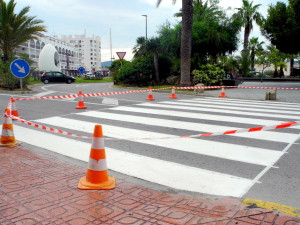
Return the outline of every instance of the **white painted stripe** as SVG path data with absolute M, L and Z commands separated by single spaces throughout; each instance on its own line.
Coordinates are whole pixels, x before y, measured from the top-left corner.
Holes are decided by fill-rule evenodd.
M 239 128 L 235 127 L 214 125 L 199 123 L 186 122 L 155 118 L 148 117 L 119 114 L 95 111 L 86 111 L 88 112 L 77 113 L 76 115 L 86 116 L 91 117 L 108 119 L 113 120 L 129 122 L 143 124 L 154 126 L 158 126 L 165 127 L 181 129 L 200 132 L 216 132 L 220 131 L 235 130 Z M 294 134 L 284 133 L 279 132 L 267 131 L 263 131 L 259 132 L 245 133 L 235 134 L 231 136 L 236 136 L 256 139 L 261 140 L 265 140 L 278 142 L 289 143 L 298 135 Z M 282 138 L 284 135 L 284 139 Z
M 182 151 L 189 152 L 227 159 L 265 166 L 269 165 L 282 156 L 281 151 L 276 151 L 239 145 L 215 142 L 202 139 L 188 138 L 190 139 L 180 139 L 176 138 L 174 139 L 157 139 L 147 140 L 137 139 L 131 141 L 154 145 Z M 145 131 L 102 124 L 104 135 L 116 138 L 159 138 L 167 136 L 172 137 L 176 136 L 162 133 Z M 52 117 L 49 118 L 37 120 L 38 123 L 44 123 L 49 125 L 58 126 L 65 128 L 87 132 L 93 131 L 94 123 L 59 117 Z
M 90 158 L 89 157 L 88 168 L 89 169 L 95 171 L 105 171 L 107 170 L 107 166 L 106 159 L 101 159 L 97 160 Z
M 298 104 L 292 103 L 288 104 L 282 103 L 278 103 L 276 104 L 272 102 L 268 101 L 254 101 L 248 100 L 250 101 L 241 100 L 235 99 L 237 100 L 229 99 L 223 99 L 225 98 L 220 99 L 210 98 L 212 99 L 202 98 L 193 98 L 195 99 L 185 100 L 180 100 L 185 102 L 194 101 L 202 102 L 219 104 L 224 105 L 235 105 L 239 106 L 243 105 L 247 106 L 251 105 L 251 107 L 262 108 L 266 108 L 283 109 L 283 110 L 288 107 L 293 110 L 298 111 L 300 110 L 300 106 Z
M 286 115 L 271 113 L 263 113 L 249 112 L 233 110 L 219 109 L 209 108 L 209 111 L 212 112 L 223 113 L 227 113 L 241 115 L 246 116 L 244 115 L 255 116 L 261 116 L 265 118 L 272 118 L 277 117 L 281 118 L 290 119 L 291 121 L 296 120 L 300 120 L 300 115 L 298 116 Z M 207 113 L 208 110 L 203 107 L 184 106 L 178 105 L 159 104 L 146 103 L 142 103 L 144 104 L 139 104 L 140 106 L 147 107 L 168 108 L 166 109 L 178 109 L 194 111 L 202 112 Z
M 247 115 L 245 114 L 247 109 L 248 113 L 250 111 L 255 111 L 253 112 L 259 111 L 257 108 L 251 108 L 251 105 L 248 105 L 247 107 L 243 105 L 239 105 L 239 107 L 235 107 L 230 104 L 229 104 L 222 106 L 206 102 L 199 102 L 195 101 L 185 102 L 180 101 L 172 102 L 169 101 L 165 102 L 160 102 L 160 104 L 167 104 L 181 106 L 189 106 L 193 108 L 197 107 L 197 108 L 210 110 L 215 109 L 221 109 L 226 110 L 223 112 L 228 112 L 236 114 L 237 111 L 239 115 L 240 114 Z M 266 113 L 270 111 L 272 117 L 279 117 L 286 116 L 286 114 L 289 114 L 298 115 L 298 118 L 300 118 L 300 111 L 298 112 L 294 111 L 290 111 L 286 109 L 273 110 L 271 109 L 261 109 L 260 111 L 262 111 L 265 113 L 255 113 L 255 115 L 269 116 L 271 115 Z M 230 111 L 224 109 L 231 109 Z M 240 110 L 245 110 L 243 111 L 238 111 Z
M 102 104 L 117 105 L 119 105 L 118 99 L 112 98 L 103 98 Z
M 104 138 L 94 137 L 93 136 L 92 144 L 92 148 L 95 149 L 103 149 L 105 148 L 104 143 Z
M 222 116 L 224 115 L 213 115 L 206 113 L 201 113 L 183 112 L 168 110 L 151 109 L 123 106 L 119 106 L 121 107 L 110 108 L 110 110 L 124 111 L 129 112 L 133 112 L 151 114 L 160 115 L 173 116 L 187 118 L 199 119 L 215 121 L 221 121 L 230 123 L 231 121 L 237 123 L 250 124 L 257 125 L 268 126 L 281 123 L 285 123 L 286 121 L 273 120 L 269 119 L 256 119 L 244 117 Z M 290 127 L 290 129 L 299 129 L 300 127 L 300 126 L 292 126 L 294 127 Z
M 39 93 L 38 93 L 32 96 L 35 97 L 41 97 L 52 94 L 53 93 L 57 91 L 47 91 Z
M 190 191 L 215 195 L 238 197 L 242 197 L 245 193 L 253 184 L 252 180 L 202 169 L 179 164 L 121 151 L 114 149 L 106 148 L 107 160 L 109 169 L 145 180 L 167 186 L 173 188 Z M 90 144 L 71 139 L 26 128 L 20 126 L 16 126 L 16 132 L 19 140 L 23 142 L 65 155 L 69 157 L 85 161 L 88 161 L 88 157 L 90 149 Z M 31 138 L 37 136 L 40 138 Z

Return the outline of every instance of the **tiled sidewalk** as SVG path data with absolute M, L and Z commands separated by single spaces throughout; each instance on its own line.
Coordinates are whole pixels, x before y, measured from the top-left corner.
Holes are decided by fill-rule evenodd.
M 219 225 L 247 224 L 276 225 L 300 225 L 300 219 L 275 211 L 256 208 L 248 208 L 240 204 L 239 200 L 229 199 L 209 200 L 202 198 L 187 195 L 163 193 L 129 183 L 121 179 L 117 179 L 116 189 L 107 191 L 97 190 L 78 190 L 77 185 L 81 176 L 85 175 L 85 168 L 60 159 L 21 147 L 22 148 L 0 148 L 0 225 L 19 224 L 130 224 L 142 225 L 159 224 L 163 225 L 172 224 L 196 224 Z

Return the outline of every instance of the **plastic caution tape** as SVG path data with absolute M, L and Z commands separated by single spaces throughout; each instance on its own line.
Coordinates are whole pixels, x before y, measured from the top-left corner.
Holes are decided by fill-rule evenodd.
M 135 90 L 131 91 L 115 92 L 101 93 L 97 93 L 83 94 L 80 96 L 85 97 L 89 97 L 104 96 L 113 95 L 122 94 L 135 93 L 142 92 L 146 92 L 150 90 L 148 89 L 144 89 L 146 90 Z M 76 98 L 80 95 L 76 94 L 72 94 L 74 95 L 55 96 L 38 97 L 24 98 L 15 98 L 15 100 L 33 100 L 50 99 L 61 99 L 72 98 Z
M 275 125 L 267 126 L 263 126 L 246 129 L 240 129 L 225 131 L 206 133 L 193 135 L 183 136 L 172 136 L 168 137 L 152 138 L 105 138 L 105 140 L 142 140 L 159 139 L 163 139 L 184 138 L 191 138 L 204 137 L 211 136 L 224 135 L 228 135 L 240 133 L 255 132 L 262 131 L 279 129 L 286 128 L 293 126 L 300 125 L 300 121 L 294 121 L 292 122 L 288 122 Z M 77 135 L 72 133 L 57 129 L 48 127 L 31 122 L 12 115 L 8 115 L 12 118 L 30 126 L 44 130 L 69 136 L 71 136 L 79 138 L 93 138 L 87 136 Z

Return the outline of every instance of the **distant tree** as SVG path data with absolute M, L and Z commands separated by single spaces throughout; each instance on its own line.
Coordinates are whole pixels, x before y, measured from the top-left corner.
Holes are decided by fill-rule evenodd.
M 257 57 L 255 61 L 255 63 L 261 65 L 262 67 L 262 73 L 264 76 L 264 70 L 268 67 L 270 67 L 272 63 L 270 57 L 270 52 L 271 51 L 261 50 L 257 52 Z
M 251 2 L 250 2 L 247 0 L 242 0 L 243 5 L 242 6 L 241 8 L 237 8 L 238 12 L 235 15 L 235 17 L 239 18 L 241 22 L 242 26 L 244 26 L 244 36 L 243 51 L 244 51 L 248 50 L 249 36 L 253 28 L 253 24 L 254 20 L 257 24 L 260 24 L 261 23 L 262 15 L 258 12 L 258 8 L 262 5 L 261 4 L 253 5 L 253 1 Z
M 261 28 L 262 34 L 278 49 L 282 52 L 290 55 L 290 75 L 293 75 L 294 58 L 300 51 L 300 43 L 298 39 L 300 35 L 300 0 L 290 0 L 288 5 L 282 2 L 278 2 L 274 5 L 269 6 L 267 18 L 263 22 Z
M 9 55 L 13 52 L 16 47 L 25 42 L 31 39 L 36 39 L 37 35 L 41 35 L 41 33 L 46 31 L 45 27 L 42 20 L 35 19 L 36 17 L 28 15 L 30 7 L 28 6 L 22 9 L 19 13 L 15 14 L 15 9 L 16 3 L 12 0 L 10 0 L 7 4 L 4 0 L 0 0 L 0 49 L 3 55 L 2 60 L 7 62 Z
M 133 48 L 133 53 L 135 58 L 143 56 L 147 55 L 146 54 L 146 40 L 144 36 L 140 37 L 138 37 L 136 41 L 136 45 Z
M 251 70 L 253 71 L 255 70 L 254 65 L 255 67 L 255 57 L 257 53 L 258 52 L 263 50 L 262 44 L 263 46 L 264 42 L 259 42 L 257 37 L 254 37 L 250 39 L 249 44 L 250 56 L 251 66 Z
M 300 51 L 300 43 L 298 38 L 300 35 L 300 0 L 289 0 L 289 6 L 282 2 L 277 2 L 276 5 L 270 5 L 268 10 L 268 14 L 266 18 L 262 23 L 261 30 L 264 36 L 280 51 L 284 53 L 291 54 L 298 54 Z
M 193 13 L 193 0 L 182 0 L 182 23 L 181 44 L 181 75 L 180 86 L 190 86 L 191 84 L 191 63 L 192 41 L 192 35 Z M 161 0 L 157 0 L 157 6 L 159 6 L 161 2 Z M 174 4 L 177 0 L 172 0 Z
M 273 77 L 275 78 L 280 76 L 281 74 L 282 76 L 283 68 L 285 67 L 283 63 L 284 63 L 288 56 L 285 54 L 281 52 L 273 45 L 269 45 L 267 48 L 270 53 L 269 52 L 269 56 L 268 56 L 271 63 L 274 67 L 274 72 Z M 281 73 L 282 74 L 278 73 L 278 67 L 280 67 Z

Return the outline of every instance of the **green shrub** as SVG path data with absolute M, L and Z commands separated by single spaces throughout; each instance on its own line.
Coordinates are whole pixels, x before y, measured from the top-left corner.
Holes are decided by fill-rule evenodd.
M 153 57 L 151 56 L 146 56 L 144 57 L 139 57 L 135 59 L 131 62 L 129 62 L 125 65 L 123 65 L 120 69 L 114 76 L 114 83 L 117 84 L 126 84 L 134 86 L 148 86 L 153 84 Z
M 274 70 L 265 70 L 264 72 L 264 76 L 265 75 L 273 76 L 274 72 Z
M 219 67 L 213 65 L 207 64 L 206 65 L 202 65 L 200 68 L 200 70 L 195 70 L 192 72 L 193 78 L 193 83 L 195 84 L 202 83 L 206 86 L 217 85 L 221 85 L 223 80 L 225 77 L 225 71 Z

